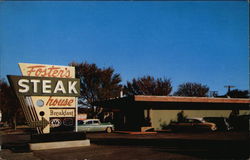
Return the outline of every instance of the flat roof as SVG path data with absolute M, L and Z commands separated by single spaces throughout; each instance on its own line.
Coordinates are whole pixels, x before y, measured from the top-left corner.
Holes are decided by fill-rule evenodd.
M 135 108 L 150 109 L 157 109 L 172 110 L 176 109 L 189 110 L 233 110 L 231 109 L 249 110 L 250 108 L 250 99 L 234 98 L 222 98 L 200 97 L 190 97 L 168 96 L 152 96 L 138 95 L 134 95 L 136 96 L 131 96 L 119 98 L 116 98 L 103 101 L 94 102 L 93 104 L 97 106 L 100 106 L 104 108 L 117 109 L 127 109 L 132 108 L 137 109 Z

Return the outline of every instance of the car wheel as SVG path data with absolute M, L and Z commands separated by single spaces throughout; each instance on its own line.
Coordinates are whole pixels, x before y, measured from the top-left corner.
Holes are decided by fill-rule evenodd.
M 212 130 L 210 131 L 216 131 L 217 129 L 217 127 L 216 126 L 212 126 L 210 129 Z
M 112 132 L 112 128 L 110 127 L 109 126 L 106 130 L 107 133 L 111 133 Z

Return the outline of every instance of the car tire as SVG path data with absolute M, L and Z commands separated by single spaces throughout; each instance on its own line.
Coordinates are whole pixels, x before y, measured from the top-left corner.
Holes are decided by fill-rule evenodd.
M 109 133 L 111 133 L 113 131 L 111 127 L 107 127 L 109 128 L 106 128 L 106 132 Z
M 215 131 L 217 130 L 217 127 L 211 127 L 210 130 L 214 132 Z

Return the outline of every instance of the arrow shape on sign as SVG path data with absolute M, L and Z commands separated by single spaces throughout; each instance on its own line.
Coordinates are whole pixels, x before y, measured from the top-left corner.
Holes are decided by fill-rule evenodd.
M 43 119 L 39 121 L 35 121 L 28 123 L 29 127 L 33 128 L 40 127 L 45 128 L 49 123 L 48 119 L 47 121 L 44 117 L 41 118 Z

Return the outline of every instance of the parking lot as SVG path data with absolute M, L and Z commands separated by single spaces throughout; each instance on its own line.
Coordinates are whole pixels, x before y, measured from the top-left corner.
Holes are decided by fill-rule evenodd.
M 0 158 L 9 160 L 16 159 L 38 159 L 55 160 L 59 159 L 80 160 L 119 159 L 123 160 L 128 159 L 146 160 L 171 159 L 249 159 L 249 147 L 250 142 L 248 132 L 214 132 L 192 133 L 172 133 L 143 134 L 135 135 L 129 134 L 113 133 L 109 134 L 105 133 L 87 133 L 87 137 L 91 142 L 91 146 L 87 147 L 60 149 L 48 150 L 29 152 L 28 150 L 27 143 L 29 140 L 29 135 L 25 134 L 13 135 L 2 135 L 2 150 L 0 153 Z

